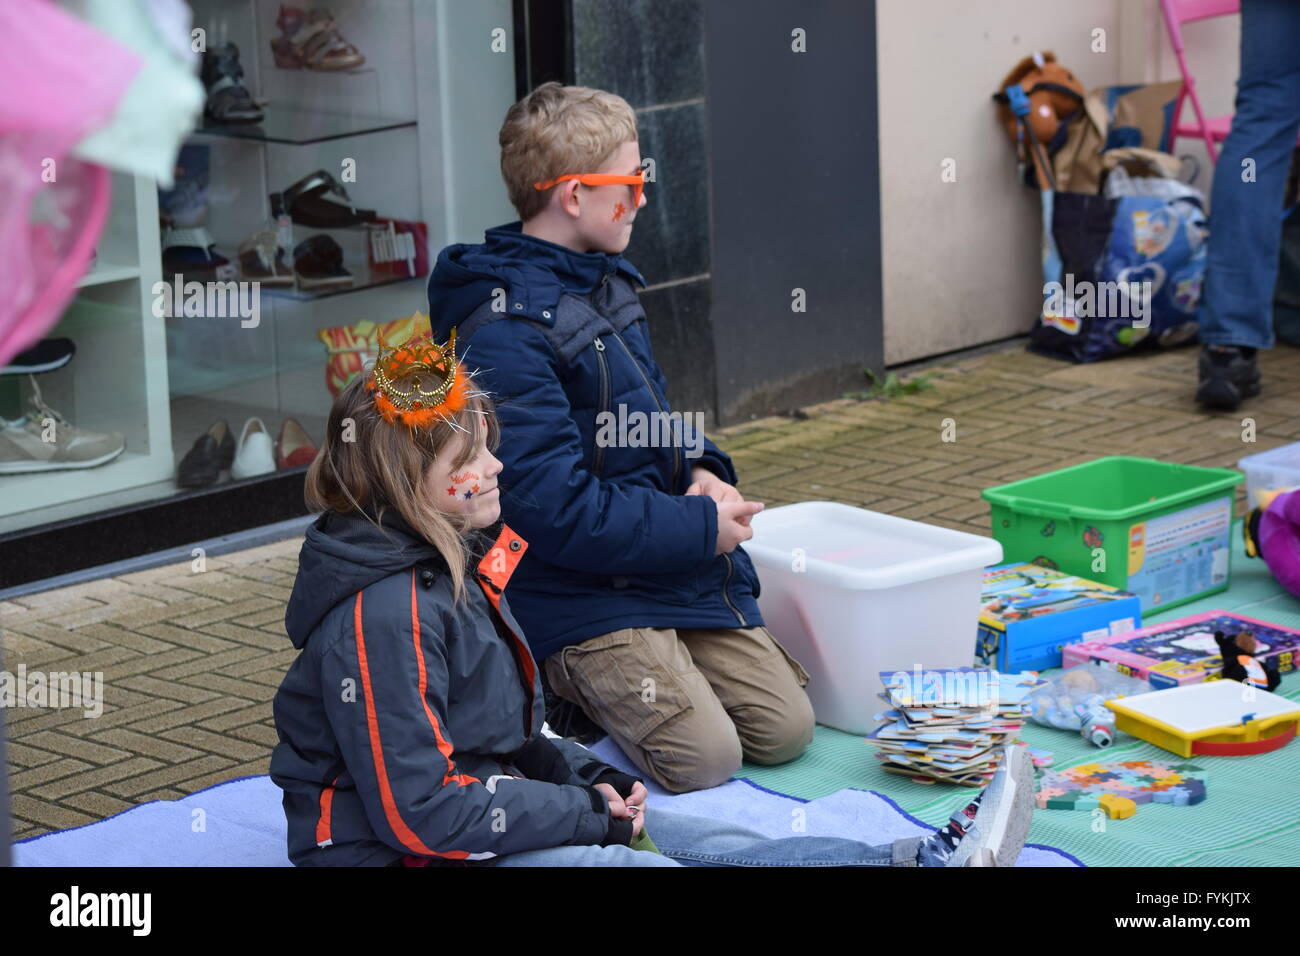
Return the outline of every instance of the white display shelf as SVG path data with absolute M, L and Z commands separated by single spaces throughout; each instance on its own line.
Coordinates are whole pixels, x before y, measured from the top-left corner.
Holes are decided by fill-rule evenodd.
M 140 270 L 138 266 L 107 263 L 100 260 L 95 263 L 94 267 L 76 283 L 79 289 L 108 283 L 138 279 L 140 275 Z
M 5 493 L 0 502 L 0 518 L 22 511 L 30 511 L 106 495 L 141 485 L 166 480 L 174 474 L 174 467 L 170 455 L 164 460 L 158 454 L 133 452 L 128 449 L 112 462 L 90 469 L 67 469 L 0 476 L 0 488 Z

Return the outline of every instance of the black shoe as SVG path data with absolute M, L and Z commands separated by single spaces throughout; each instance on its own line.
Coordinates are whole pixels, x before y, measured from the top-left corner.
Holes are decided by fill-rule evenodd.
M 177 470 L 177 484 L 184 488 L 196 488 L 205 487 L 216 482 L 222 471 L 230 469 L 235 453 L 235 441 L 227 422 L 223 420 L 217 422 L 197 440 L 181 461 Z
M 1236 409 L 1243 399 L 1259 394 L 1261 390 L 1260 375 L 1255 362 L 1255 350 L 1237 346 L 1207 344 L 1202 346 L 1199 362 L 1199 383 L 1195 401 L 1210 408 L 1230 411 Z
M 0 375 L 17 374 L 36 374 L 52 371 L 62 367 L 72 360 L 76 350 L 72 340 L 65 338 L 47 338 L 13 357 L 8 364 L 0 368 Z

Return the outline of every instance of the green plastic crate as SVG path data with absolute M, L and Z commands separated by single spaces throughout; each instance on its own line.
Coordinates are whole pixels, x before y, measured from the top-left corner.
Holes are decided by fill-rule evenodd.
M 1005 561 L 1031 561 L 1133 592 L 1141 598 L 1143 611 L 1171 608 L 1229 588 L 1231 540 L 1234 488 L 1245 476 L 1234 470 L 1183 465 L 1133 457 L 1111 456 L 982 491 L 982 497 L 991 503 L 993 536 L 1003 545 Z

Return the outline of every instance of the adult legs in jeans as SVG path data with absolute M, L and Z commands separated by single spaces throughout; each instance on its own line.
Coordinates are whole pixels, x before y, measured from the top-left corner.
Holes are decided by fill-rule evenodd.
M 1294 0 L 1242 0 L 1240 73 L 1232 125 L 1215 167 L 1210 208 L 1210 232 L 1205 289 L 1199 317 L 1201 342 L 1259 349 L 1273 346 L 1272 305 L 1279 259 L 1282 203 L 1289 164 L 1300 127 L 1300 5 Z
M 851 839 L 807 836 L 773 839 L 739 826 L 707 818 L 648 808 L 646 812 L 646 828 L 663 856 L 624 847 L 560 847 L 514 854 L 502 858 L 496 866 L 917 866 L 917 854 L 922 838 L 909 838 L 878 847 Z

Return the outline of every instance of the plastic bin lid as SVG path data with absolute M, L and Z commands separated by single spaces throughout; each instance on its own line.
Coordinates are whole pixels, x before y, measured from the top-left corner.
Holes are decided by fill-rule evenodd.
M 996 540 L 832 502 L 805 502 L 764 511 L 752 518 L 753 538 L 743 546 L 759 566 L 790 571 L 797 558 L 803 560 L 803 573 L 813 579 L 845 589 L 880 589 L 893 588 L 957 573 L 980 570 L 1003 559 L 1002 545 Z
M 1246 456 L 1238 460 L 1238 467 L 1242 468 L 1263 466 L 1261 465 L 1279 466 L 1296 470 L 1300 470 L 1300 441 L 1276 448 Z

